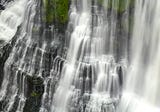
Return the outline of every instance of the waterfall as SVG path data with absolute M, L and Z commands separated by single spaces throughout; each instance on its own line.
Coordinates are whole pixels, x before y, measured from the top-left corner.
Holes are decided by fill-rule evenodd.
M 3 111 L 8 112 L 12 111 L 15 109 L 15 104 L 16 106 L 16 110 L 14 110 L 16 112 L 22 112 L 25 105 L 26 99 L 26 95 L 25 97 L 26 91 L 26 75 L 22 72 L 27 71 L 26 61 L 26 57 L 28 52 L 29 45 L 31 44 L 33 21 L 35 15 L 36 1 L 32 0 L 16 0 L 11 6 L 1 13 L 0 19 L 1 21 L 1 28 L 4 30 L 0 32 L 2 38 L 3 37 L 9 41 L 16 34 L 16 36 L 18 37 L 6 62 L 5 63 L 4 68 L 4 72 L 3 81 L 0 90 L 0 101 L 3 105 Z M 17 28 L 21 23 L 21 28 L 20 28 L 18 33 L 17 34 L 16 33 L 18 31 Z
M 90 38 L 90 32 L 91 16 L 89 11 L 87 10 L 88 6 L 84 6 L 82 12 L 77 13 L 75 7 L 74 6 L 72 10 L 75 10 L 71 15 L 74 14 L 72 18 L 71 16 L 71 19 L 76 19 L 72 22 L 76 22 L 74 23 L 73 23 L 75 28 L 71 36 L 69 49 L 67 57 L 67 61 L 62 70 L 62 75 L 60 80 L 59 85 L 55 93 L 53 101 L 54 101 L 53 107 L 51 107 L 51 111 L 60 112 L 67 112 L 67 105 L 70 99 L 72 94 L 73 94 L 72 82 L 74 77 L 75 77 L 77 65 L 76 64 L 78 58 L 78 53 L 83 53 L 84 51 L 84 49 L 81 49 L 81 43 L 83 46 L 83 42 L 87 42 L 85 40 L 89 38 Z M 85 0 L 81 3 L 85 2 L 85 5 L 88 5 Z M 65 93 L 67 94 L 64 94 Z
M 129 68 L 127 73 L 127 77 L 125 87 L 121 101 L 118 111 L 119 112 L 159 112 L 160 110 L 159 105 L 160 107 L 160 99 L 159 101 L 160 95 L 160 88 L 159 90 L 160 84 L 159 80 L 160 76 L 160 56 L 159 58 L 160 52 L 160 20 L 159 22 L 160 18 L 159 12 L 160 8 L 160 1 L 146 0 L 136 0 L 135 6 L 134 25 L 132 38 L 131 45 L 131 64 Z
M 7 112 L 93 112 L 160 112 L 160 91 L 159 87 L 160 69 L 160 14 L 160 0 L 68 0 L 70 8 L 68 12 L 69 16 L 67 21 L 62 19 L 67 19 L 67 17 L 62 14 L 67 12 L 59 4 L 63 6 L 68 3 L 62 4 L 61 0 L 15 0 L 11 2 L 10 0 L 0 0 L 5 9 L 0 12 L 0 62 L 4 63 L 4 65 L 0 63 L 0 67 L 3 66 L 3 70 L 0 68 L 0 77 L 2 77 L 2 84 L 0 86 L 0 111 Z M 6 59 L 1 61 L 1 57 L 3 57 L 6 52 L 8 53 Z M 10 47 L 11 51 L 7 52 L 4 51 L 6 46 Z M 135 2 L 135 4 L 132 7 L 130 2 Z M 1 41 L 5 41 L 5 44 L 1 44 Z
M 70 13 L 68 25 L 67 33 L 69 37 L 66 38 L 66 47 L 68 47 L 68 51 L 66 57 L 57 56 L 54 60 L 52 69 L 49 76 L 44 78 L 44 91 L 43 96 L 41 101 L 41 105 L 40 112 L 103 112 L 115 112 L 116 108 L 115 106 L 118 102 L 120 98 L 122 86 L 123 76 L 125 72 L 124 70 L 126 66 L 121 60 L 127 58 L 127 51 L 128 50 L 124 49 L 120 59 L 117 59 L 117 45 L 115 44 L 120 37 L 118 37 L 118 26 L 119 24 L 117 19 L 118 15 L 114 8 L 119 7 L 119 0 L 108 1 L 110 0 L 102 0 L 103 8 L 99 6 L 98 2 L 95 0 L 79 0 L 81 1 L 72 0 L 70 7 Z M 111 3 L 111 10 L 108 10 L 108 8 Z M 127 47 L 125 42 L 123 42 L 124 46 Z M 73 31 L 69 30 L 73 27 Z
M 0 17 L 0 40 L 10 41 L 12 37 L 16 34 L 17 28 L 22 22 L 24 18 L 24 14 L 25 8 L 26 0 L 16 0 L 16 1 L 8 6 L 7 6 L 5 10 L 1 12 Z

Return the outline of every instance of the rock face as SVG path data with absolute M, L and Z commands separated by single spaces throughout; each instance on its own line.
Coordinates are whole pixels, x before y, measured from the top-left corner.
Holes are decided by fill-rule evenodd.
M 59 31 L 58 27 L 56 27 L 52 24 L 47 24 L 42 19 L 45 15 L 42 9 L 43 9 L 42 2 L 38 0 L 39 1 L 35 1 L 36 9 L 35 7 L 36 13 L 33 11 L 34 5 L 30 5 L 28 12 L 26 10 L 28 20 L 24 21 L 24 24 L 26 21 L 28 25 L 22 24 L 17 31 L 17 33 L 13 39 L 9 43 L 5 44 L 3 43 L 0 49 L 0 80 L 1 90 L 2 96 L 0 96 L 0 111 L 11 112 L 21 111 L 28 112 L 39 112 L 39 108 L 41 107 L 41 102 L 42 96 L 44 92 L 44 79 L 50 76 L 50 72 L 51 72 L 54 60 L 57 55 L 62 56 L 63 52 L 62 53 L 64 42 L 64 30 L 60 32 Z M 32 41 L 25 40 L 30 38 Z M 7 92 L 7 94 L 2 94 L 5 93 L 5 89 Z M 23 35 L 24 31 L 26 33 L 26 35 Z M 65 29 L 66 23 L 63 28 Z M 30 11 L 34 13 L 30 14 Z
M 47 13 L 44 7 L 47 5 L 43 3 L 42 0 L 33 0 L 36 2 L 29 6 L 28 15 L 27 15 L 26 26 L 24 24 L 20 25 L 14 38 L 10 42 L 5 45 L 0 46 L 0 77 L 1 93 L 6 90 L 11 93 L 3 94 L 0 98 L 0 111 L 9 112 L 47 112 L 51 111 L 51 108 L 53 96 L 59 84 L 63 67 L 66 62 L 66 57 L 68 50 L 71 33 L 73 32 L 74 26 L 71 24 L 67 24 L 68 20 L 66 17 L 62 18 L 63 22 L 61 23 L 57 18 L 53 18 L 56 20 L 46 20 L 51 18 L 46 14 L 50 12 L 49 8 Z M 94 101 L 96 101 L 102 96 L 91 95 L 92 91 L 92 85 L 94 81 L 97 77 L 92 76 L 96 70 L 96 66 L 100 66 L 96 62 L 88 65 L 88 62 L 81 62 L 81 69 L 78 75 L 78 81 L 72 83 L 75 83 L 75 90 L 70 102 L 70 108 L 69 112 L 85 112 L 83 111 L 89 112 L 95 109 Z M 127 29 L 123 20 L 127 18 L 126 13 L 120 13 L 117 17 L 117 22 L 119 26 L 117 27 L 118 37 L 114 44 L 116 61 L 117 63 L 121 58 L 121 56 L 126 55 L 123 51 L 128 45 L 128 38 L 130 37 L 130 33 Z M 106 112 L 106 106 L 109 112 L 113 112 L 114 105 L 119 101 L 108 98 L 108 102 L 100 101 L 102 108 Z M 123 78 L 124 72 L 122 66 L 118 66 L 114 68 L 115 70 L 116 68 L 119 79 L 120 84 L 121 88 L 123 84 Z M 110 93 L 113 95 L 110 97 L 118 96 L 116 91 L 114 88 L 114 83 L 112 83 Z M 4 80 L 8 81 L 8 85 L 7 85 L 3 84 Z M 32 10 L 34 7 L 36 4 L 35 13 Z M 114 76 L 112 76 L 110 80 L 114 80 Z M 68 7 L 71 2 L 64 0 L 68 2 Z M 52 2 L 56 1 L 58 4 L 58 0 L 53 0 Z M 3 85 L 7 86 L 3 89 Z M 108 69 L 113 69 L 112 66 Z M 69 10 L 67 12 L 63 12 L 68 14 Z M 0 6 L 3 10 L 4 7 Z M 57 7 L 62 7 L 60 6 L 54 6 Z M 125 40 L 125 45 L 123 44 Z M 95 17 L 97 16 L 95 13 Z
M 5 8 L 1 3 L 0 6 L 0 10 L 4 10 Z

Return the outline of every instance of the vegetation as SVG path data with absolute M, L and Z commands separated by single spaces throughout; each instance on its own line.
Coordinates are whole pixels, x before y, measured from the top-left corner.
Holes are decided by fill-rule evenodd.
M 33 97 L 39 97 L 40 95 L 40 94 L 34 91 L 31 93 L 32 98 Z
M 68 13 L 69 7 L 68 9 L 69 0 L 44 0 L 45 10 L 46 16 L 45 20 L 47 23 L 51 23 L 55 21 L 62 24 L 66 23 L 68 20 Z
M 46 22 L 50 24 L 54 22 L 58 23 L 63 24 L 67 23 L 68 19 L 69 2 L 69 0 L 43 0 L 44 4 L 45 10 L 46 15 L 44 19 L 45 21 Z M 134 5 L 134 1 L 136 0 L 115 0 L 113 3 L 113 0 L 108 0 L 108 4 L 104 4 L 104 0 L 97 0 L 97 3 L 101 6 L 106 7 L 104 8 L 110 9 L 112 8 L 119 13 L 121 13 L 125 11 L 127 7 L 133 7 Z M 128 6 L 127 4 L 128 1 Z
M 134 1 L 136 0 L 115 0 L 113 3 L 113 0 L 108 0 L 108 4 L 104 4 L 104 0 L 99 0 L 97 1 L 100 6 L 102 6 L 107 9 L 111 9 L 111 8 L 118 12 L 119 13 L 120 13 L 124 12 L 127 8 L 135 6 L 134 5 Z

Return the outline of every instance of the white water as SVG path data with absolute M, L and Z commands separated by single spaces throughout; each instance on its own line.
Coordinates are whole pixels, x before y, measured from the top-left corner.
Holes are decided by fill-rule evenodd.
M 5 34 L 6 33 L 1 33 L 2 37 L 6 36 L 4 39 L 8 40 L 12 38 L 15 34 L 17 30 L 18 24 L 19 26 L 22 22 L 23 20 L 23 23 L 21 27 L 20 32 L 17 36 L 18 36 L 18 39 L 16 41 L 15 46 L 13 46 L 13 48 L 9 56 L 9 57 L 5 63 L 4 68 L 4 75 L 3 80 L 0 91 L 0 101 L 4 101 L 9 100 L 3 109 L 6 112 L 8 112 L 12 110 L 13 108 L 13 106 L 16 101 L 16 96 L 19 99 L 17 108 L 16 112 L 22 112 L 25 105 L 26 99 L 25 95 L 26 77 L 22 72 L 25 71 L 25 65 L 24 67 L 25 61 L 25 57 L 27 53 L 27 49 L 29 46 L 31 42 L 32 31 L 34 15 L 35 15 L 36 1 L 30 0 L 31 1 L 25 0 L 21 0 L 19 1 L 15 1 L 13 4 L 13 6 L 11 6 L 3 12 L 2 12 L 0 17 L 1 19 L 1 24 L 3 21 L 2 27 L 11 28 L 12 28 L 12 31 L 8 30 L 10 29 L 5 29 L 9 35 Z M 24 39 L 27 38 L 26 45 L 27 45 L 24 49 L 23 46 L 16 46 L 18 45 L 22 42 L 21 39 Z M 17 60 L 17 54 L 23 53 L 23 56 L 21 57 Z M 16 12 L 17 15 L 14 15 L 14 13 L 11 13 L 11 11 Z M 19 18 L 15 18 L 13 17 L 18 17 L 19 15 Z M 6 15 L 6 16 L 4 15 L 5 13 Z M 19 78 L 19 79 L 17 78 L 18 76 Z M 31 14 L 30 12 L 31 10 Z M 16 73 L 15 71 L 16 69 Z
M 127 83 L 126 83 L 123 96 L 119 107 L 120 112 L 159 112 L 160 110 L 160 80 L 159 82 L 160 76 L 160 16 L 159 12 L 160 8 L 160 1 L 158 0 L 136 0 L 135 8 L 134 23 L 134 27 L 132 39 L 131 44 L 132 44 L 131 48 L 131 65 L 129 70 L 128 71 Z
M 53 67 L 48 78 L 44 78 L 44 93 L 42 97 L 40 112 L 94 112 L 116 112 L 114 111 L 123 112 L 159 112 L 160 100 L 159 80 L 160 66 L 160 44 L 160 17 L 159 13 L 160 7 L 160 2 L 152 0 L 136 0 L 134 22 L 134 27 L 131 45 L 131 63 L 128 71 L 125 88 L 123 92 L 123 95 L 118 109 L 114 108 L 120 98 L 121 92 L 120 78 L 119 73 L 120 67 L 124 73 L 123 65 L 116 63 L 115 54 L 115 41 L 118 37 L 117 26 L 117 14 L 113 10 L 110 12 L 102 10 L 97 8 L 97 3 L 91 5 L 91 0 L 82 0 L 79 2 L 81 9 L 78 9 L 75 4 L 76 2 L 72 0 L 70 18 L 69 24 L 73 24 L 73 31 L 71 35 L 68 51 L 66 59 L 63 59 L 57 56 L 54 61 Z M 46 43 L 42 44 L 42 49 L 36 47 L 31 57 L 32 59 L 28 62 L 30 66 L 27 66 L 26 55 L 27 57 L 28 50 L 32 45 L 31 39 L 32 35 L 33 20 L 35 13 L 35 1 L 26 1 L 28 7 L 24 7 L 28 12 L 24 15 L 27 19 L 23 22 L 21 32 L 16 44 L 17 45 L 23 40 L 26 46 L 18 48 L 15 45 L 8 59 L 5 64 L 4 71 L 4 77 L 0 93 L 0 102 L 7 98 L 9 102 L 5 105 L 4 111 L 7 112 L 11 111 L 15 102 L 17 95 L 19 99 L 18 106 L 16 112 L 22 112 L 26 102 L 25 91 L 25 84 L 26 76 L 21 73 L 22 72 L 26 72 L 30 75 L 35 74 L 36 64 L 38 52 L 40 50 L 42 51 L 40 58 L 40 62 L 38 76 L 42 78 L 44 56 L 46 47 Z M 5 12 L 9 14 L 6 16 L 2 13 L 1 17 L 3 18 L 5 24 L 0 25 L 4 28 L 8 28 L 9 33 L 6 36 L 5 32 L 0 33 L 4 39 L 8 41 L 14 36 L 17 29 L 15 31 L 11 31 L 8 27 L 15 28 L 21 24 L 20 19 L 13 19 L 15 21 L 11 24 L 12 19 L 9 19 L 10 12 Z M 10 65 L 17 65 L 18 70 L 16 73 L 12 74 Z M 114 0 L 113 0 L 112 5 L 113 7 L 119 4 Z M 17 60 L 16 53 L 21 55 L 21 51 L 23 55 Z M 108 7 L 108 0 L 104 0 L 103 3 Z M 13 2 L 13 6 L 7 7 L 6 11 L 15 6 Z M 128 57 L 127 56 L 126 50 L 124 50 L 124 58 Z M 11 78 L 12 80 L 12 85 L 8 85 Z M 20 81 L 17 78 L 20 71 Z M 61 72 L 61 67 L 64 61 L 64 65 Z M 14 1 L 17 4 L 21 1 Z M 7 88 L 11 86 L 9 92 Z M 106 15 L 111 12 L 110 16 Z M 30 9 L 32 13 L 29 15 Z M 54 94 L 53 89 L 56 89 Z M 58 82 L 58 85 L 54 85 Z M 13 76 L 13 79 L 10 77 Z M 17 80 L 19 84 L 18 86 Z
M 83 40 L 85 43 L 85 39 L 89 38 L 90 36 L 90 32 L 91 16 L 89 11 L 86 11 L 87 6 L 85 7 L 84 5 L 84 9 L 81 13 L 76 11 L 75 7 L 73 7 L 73 11 L 71 14 L 71 19 L 75 21 L 73 21 L 74 27 L 75 27 L 73 32 L 71 36 L 69 49 L 67 57 L 67 62 L 64 66 L 62 70 L 62 78 L 59 83 L 59 85 L 55 93 L 53 101 L 53 106 L 51 107 L 51 111 L 60 112 L 68 112 L 67 105 L 73 91 L 71 86 L 74 76 L 75 78 L 76 68 L 77 68 L 76 64 L 78 57 L 78 53 L 83 53 L 84 51 L 84 49 L 81 49 L 81 44 L 83 44 Z M 85 11 L 87 12 L 84 12 Z M 64 94 L 65 93 L 67 94 Z
M 15 34 L 19 25 L 21 24 L 23 20 L 25 15 L 24 14 L 24 13 L 26 6 L 27 1 L 25 0 L 15 0 L 15 2 L 13 2 L 10 6 L 6 7 L 6 9 L 0 13 L 0 40 L 10 41 Z
M 83 0 L 81 1 L 77 1 L 82 9 L 79 10 L 76 6 L 76 2 L 72 1 L 71 8 L 70 19 L 69 24 L 72 24 L 74 29 L 71 35 L 70 40 L 66 61 L 64 65 L 60 74 L 58 69 L 58 75 L 61 75 L 60 80 L 57 86 L 55 93 L 53 93 L 53 97 L 50 112 L 73 112 L 77 111 L 88 112 L 100 112 L 104 111 L 105 112 L 109 111 L 110 112 L 115 111 L 115 107 L 114 105 L 118 100 L 120 96 L 121 89 L 119 80 L 118 69 L 120 65 L 116 63 L 114 58 L 115 48 L 114 44 L 117 37 L 116 26 L 117 25 L 116 21 L 116 14 L 111 10 L 111 16 L 108 17 L 106 13 L 102 10 L 98 10 L 98 7 L 96 3 L 91 5 L 92 2 L 89 0 Z M 112 5 L 114 6 L 118 6 L 118 2 L 114 1 L 113 0 Z M 44 104 L 40 112 L 44 111 L 49 112 L 45 109 Z M 45 91 L 44 98 L 47 94 L 46 89 L 45 87 Z M 108 1 L 103 1 L 106 3 L 108 4 Z M 56 62 L 53 66 L 57 66 Z
M 120 87 L 119 78 L 117 70 L 118 65 L 114 62 L 114 58 L 111 56 L 107 56 L 109 57 L 104 57 L 98 60 L 98 62 L 96 66 L 94 67 L 96 72 L 97 72 L 96 74 L 92 74 L 92 76 L 97 77 L 97 80 L 95 80 L 95 84 L 92 89 L 93 89 L 93 94 L 92 92 L 91 97 L 88 104 L 87 105 L 85 112 L 107 112 L 107 111 L 111 112 L 115 112 L 115 108 L 113 104 L 114 103 L 118 101 L 120 96 L 120 92 L 121 88 Z
M 61 70 L 60 70 L 62 65 L 65 60 L 58 56 L 54 59 L 55 67 L 54 65 L 50 72 L 50 76 L 44 79 L 44 83 L 45 87 L 44 88 L 44 92 L 42 97 L 40 111 L 38 112 L 48 112 L 50 110 L 50 106 L 52 103 L 53 92 L 54 84 L 57 83 L 59 75 L 60 75 Z M 49 88 L 48 86 L 49 84 Z

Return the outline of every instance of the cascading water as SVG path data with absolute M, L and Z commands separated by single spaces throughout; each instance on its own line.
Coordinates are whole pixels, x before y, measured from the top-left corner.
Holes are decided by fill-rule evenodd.
M 160 24 L 160 17 L 159 13 L 160 7 L 160 1 L 156 0 L 136 0 L 135 7 L 134 23 L 134 27 L 131 44 L 132 44 L 131 51 L 131 66 L 129 70 L 128 71 L 127 80 L 124 91 L 118 111 L 119 112 L 159 112 L 160 110 L 159 105 L 160 107 L 160 99 L 159 101 L 160 95 L 160 88 L 159 90 L 160 84 L 159 80 L 160 76 L 160 56 Z
M 16 34 L 17 28 L 22 22 L 24 18 L 24 14 L 26 2 L 26 0 L 16 0 L 15 2 L 8 6 L 5 10 L 1 12 L 0 17 L 0 40 L 4 40 L 7 41 L 11 40 L 12 37 Z
M 74 27 L 69 39 L 70 41 L 67 46 L 69 46 L 66 61 L 58 56 L 54 61 L 53 68 L 50 73 L 49 77 L 45 78 L 44 84 L 45 86 L 45 90 L 42 99 L 42 104 L 40 112 L 73 112 L 77 111 L 84 112 L 115 112 L 115 105 L 120 97 L 121 85 L 122 79 L 123 81 L 122 75 L 123 69 L 122 65 L 116 63 L 114 57 L 116 53 L 116 47 L 114 44 L 117 39 L 117 15 L 114 10 L 114 7 L 118 7 L 119 3 L 115 0 L 111 1 L 105 0 L 103 2 L 106 4 L 104 9 L 99 7 L 97 1 L 86 0 L 76 1 L 72 0 L 71 3 L 70 14 L 70 18 L 68 30 L 70 30 L 70 26 Z M 109 6 L 110 1 L 111 2 L 111 11 L 106 12 L 106 7 L 110 7 Z
M 16 106 L 16 110 L 13 110 L 16 112 L 22 112 L 25 105 L 26 99 L 25 95 L 26 81 L 26 77 L 23 73 L 23 71 L 27 71 L 27 67 L 25 63 L 26 61 L 26 57 L 29 46 L 31 42 L 32 33 L 33 21 L 35 13 L 36 3 L 36 1 L 32 0 L 26 1 L 28 0 L 18 0 L 14 2 L 12 6 L 1 13 L 1 26 L 4 30 L 1 34 L 3 38 L 5 36 L 4 40 L 5 39 L 9 40 L 10 39 L 14 36 L 17 30 L 17 28 L 22 22 L 23 20 L 23 24 L 21 26 L 20 31 L 17 35 L 17 37 L 18 37 L 14 46 L 11 53 L 10 53 L 9 57 L 5 63 L 4 68 L 4 74 L 3 81 L 1 86 L 0 95 L 0 101 L 3 105 L 3 111 L 7 112 L 14 111 L 12 110 L 15 109 L 15 104 Z
M 130 34 L 128 33 L 130 29 L 130 0 L 71 0 L 69 14 L 68 26 L 64 40 L 58 35 L 58 30 L 56 32 L 58 12 L 55 11 L 55 18 L 51 16 L 47 17 L 43 15 L 50 13 L 50 11 L 47 6 L 53 3 L 45 0 L 15 0 L 6 6 L 4 0 L 2 2 L 6 9 L 2 11 L 0 15 L 0 40 L 4 40 L 10 44 L 15 41 L 9 56 L 4 65 L 3 81 L 0 90 L 0 111 L 7 112 L 29 112 L 27 109 L 33 100 L 36 106 L 39 99 L 41 102 L 40 109 L 30 109 L 30 111 L 38 112 L 159 112 L 160 101 L 158 99 L 160 98 L 159 83 L 160 51 L 159 38 L 160 26 L 159 22 L 160 16 L 158 11 L 160 10 L 160 1 L 152 0 L 135 0 L 135 9 L 133 35 L 131 40 L 131 47 L 128 43 Z M 53 20 L 54 26 L 46 20 L 51 18 Z M 126 68 L 127 60 L 130 59 L 130 66 Z M 58 2 L 55 0 L 55 10 L 58 6 Z M 122 91 L 124 80 L 125 84 L 124 91 Z M 60 46 L 65 48 L 59 48 L 59 44 L 65 44 Z M 31 86 L 27 83 L 31 80 Z M 44 86 L 44 90 L 38 90 Z M 38 10 L 41 8 L 47 8 L 43 10 Z M 62 49 L 66 50 L 63 53 Z
M 76 70 L 77 66 L 76 63 L 79 57 L 78 56 L 79 51 L 81 53 L 85 52 L 84 51 L 84 49 L 81 49 L 81 44 L 83 44 L 83 42 L 87 42 L 84 40 L 87 40 L 90 36 L 90 30 L 91 18 L 90 11 L 87 10 L 88 5 L 86 2 L 88 1 L 84 1 L 81 3 L 86 5 L 81 5 L 85 8 L 83 8 L 81 13 L 77 13 L 75 7 L 74 6 L 72 10 L 75 10 L 71 15 L 72 15 L 71 19 L 75 19 L 74 27 L 75 27 L 73 32 L 71 36 L 70 45 L 67 57 L 67 61 L 62 70 L 62 75 L 60 80 L 59 85 L 55 93 L 53 101 L 55 101 L 52 103 L 54 103 L 52 107 L 51 106 L 51 111 L 60 112 L 66 112 L 68 111 L 67 107 L 67 103 L 68 104 L 72 94 L 73 94 L 73 90 L 71 89 L 75 89 L 71 87 L 74 76 L 75 78 Z M 64 94 L 65 93 L 67 94 Z

